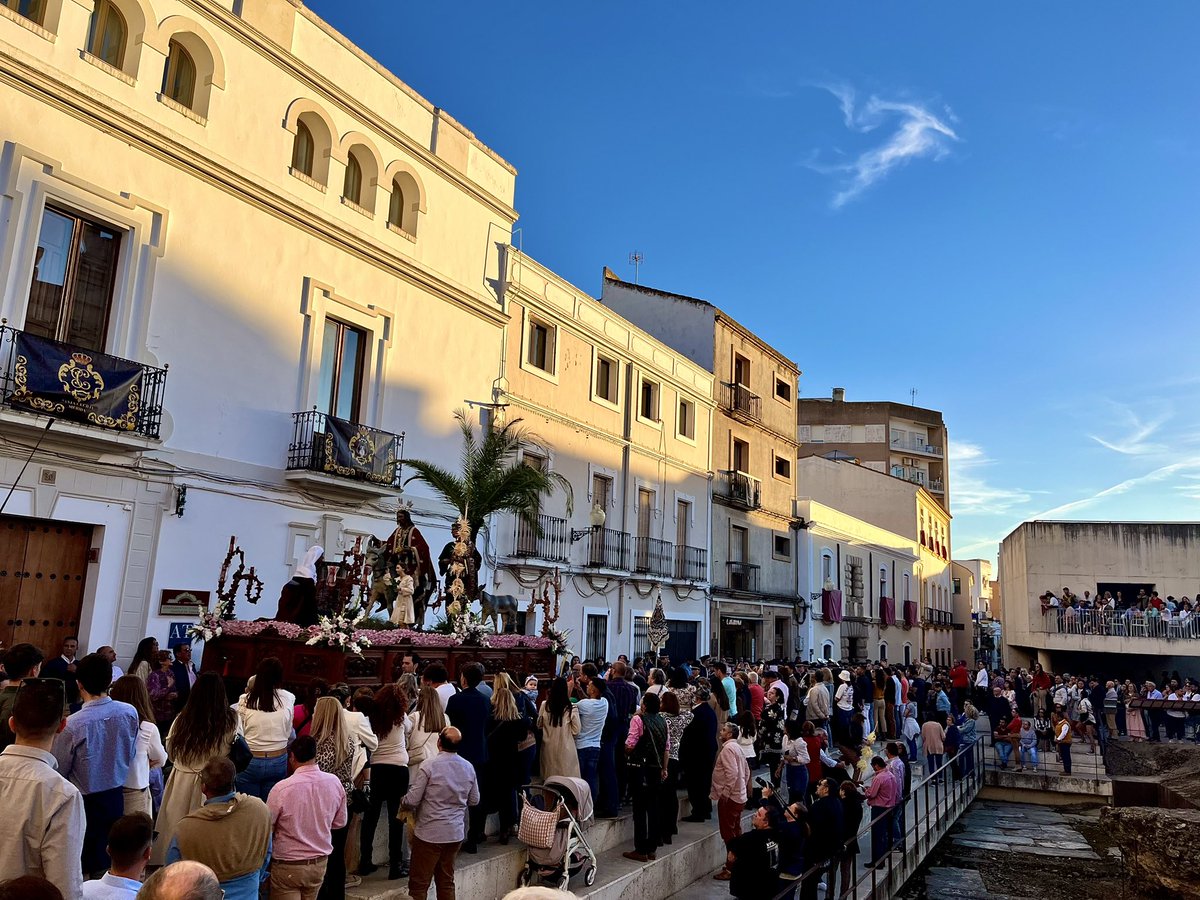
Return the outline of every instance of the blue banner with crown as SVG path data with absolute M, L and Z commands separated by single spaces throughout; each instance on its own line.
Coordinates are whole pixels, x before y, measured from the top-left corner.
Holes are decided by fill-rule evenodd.
M 127 431 L 135 430 L 141 405 L 143 367 L 136 363 L 23 332 L 14 335 L 12 391 L 5 401 L 51 416 L 73 419 L 108 428 Z

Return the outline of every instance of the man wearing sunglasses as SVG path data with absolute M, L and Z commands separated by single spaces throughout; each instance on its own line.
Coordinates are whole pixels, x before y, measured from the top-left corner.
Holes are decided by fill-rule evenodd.
M 56 735 L 63 729 L 64 685 L 61 680 L 26 677 L 17 692 L 8 726 L 15 733 L 15 742 L 0 752 L 0 806 L 9 822 L 21 823 L 0 846 L 0 882 L 27 874 L 44 877 L 60 889 L 64 897 L 80 897 L 82 888 L 80 855 L 85 829 L 84 803 L 80 790 L 56 772 L 57 763 L 52 749 Z

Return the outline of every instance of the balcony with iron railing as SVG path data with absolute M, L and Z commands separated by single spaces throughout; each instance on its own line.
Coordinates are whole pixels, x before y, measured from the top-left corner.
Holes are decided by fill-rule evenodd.
M 757 422 L 761 420 L 761 398 L 744 385 L 731 382 L 722 382 L 721 387 L 721 407 L 727 411 Z
M 337 492 L 387 494 L 400 487 L 404 436 L 341 419 L 314 409 L 293 414 L 293 436 L 288 448 L 287 461 L 288 479 L 294 481 L 304 481 L 312 486 L 333 488 Z
M 944 483 L 943 479 L 930 479 L 926 485 L 926 488 L 933 493 L 940 494 L 945 493 L 944 488 Z
M 758 478 L 737 470 L 725 470 L 718 473 L 715 494 L 715 499 L 728 505 L 746 509 L 755 509 L 761 506 L 761 483 Z
M 759 593 L 759 565 L 734 561 L 728 561 L 726 586 L 728 590 L 736 592 Z
M 643 536 L 636 536 L 632 538 L 633 551 L 633 561 L 632 568 L 634 572 L 670 577 L 673 572 L 673 546 L 670 542 Z
M 1063 608 L 1052 608 L 1043 614 L 1043 631 L 1052 634 L 1090 636 L 1105 638 L 1147 638 L 1165 641 L 1200 639 L 1200 612 L 1181 617 L 1177 614 L 1165 615 L 1151 615 L 1137 608 L 1126 610 Z
M 26 332 L 5 324 L 0 319 L 0 402 L 13 409 L 83 426 L 75 433 L 94 436 L 99 442 L 120 443 L 129 437 L 159 440 L 167 369 L 152 366 Z
M 707 581 L 707 549 L 687 546 L 676 546 L 675 551 L 675 565 L 674 578 L 692 581 Z
M 892 436 L 891 441 L 892 452 L 917 453 L 937 457 L 944 457 L 943 447 L 930 444 L 918 436 L 908 435 L 904 436 Z
M 624 570 L 628 570 L 628 535 L 620 531 L 599 527 L 592 530 L 586 538 L 588 549 L 587 565 L 591 567 Z
M 522 518 L 517 518 L 513 556 L 517 557 L 537 559 L 556 562 L 567 562 L 570 545 L 568 521 L 564 519 L 541 514 L 537 516 L 537 529 Z
M 924 620 L 926 625 L 930 625 L 938 627 L 954 627 L 953 612 L 948 610 L 940 610 L 926 606 Z

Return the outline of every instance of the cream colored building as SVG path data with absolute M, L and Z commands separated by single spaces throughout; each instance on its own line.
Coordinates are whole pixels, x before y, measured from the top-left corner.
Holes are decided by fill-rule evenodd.
M 561 490 L 547 499 L 540 515 L 541 535 L 509 515 L 496 525 L 489 551 L 494 558 L 494 591 L 526 600 L 556 576 L 561 589 L 558 628 L 569 630 L 577 655 L 592 659 L 649 653 L 647 629 L 657 598 L 661 596 L 670 636 L 665 649 L 677 662 L 693 659 L 707 652 L 709 613 L 710 442 L 713 426 L 713 375 L 513 248 L 505 252 L 504 309 L 509 316 L 502 370 L 495 395 L 503 415 L 531 429 L 545 446 L 528 446 L 524 463 L 558 473 L 572 485 L 574 512 Z M 603 523 L 592 526 L 595 507 L 603 511 Z M 540 627 L 541 614 L 527 624 L 531 631 Z
M 953 635 L 969 624 L 954 614 L 949 543 L 950 517 L 937 500 L 921 486 L 853 463 L 812 456 L 798 459 L 796 478 L 806 496 L 843 513 L 910 541 L 916 558 L 911 583 L 892 581 L 890 585 L 898 610 L 905 601 L 916 602 L 920 629 L 918 658 L 930 658 L 936 664 L 947 664 L 953 657 Z
M 806 651 L 799 623 L 802 614 L 797 589 L 799 574 L 795 513 L 795 398 L 800 371 L 797 365 L 708 301 L 623 282 L 605 269 L 601 301 L 713 375 L 717 409 L 712 432 L 712 466 L 714 470 L 711 555 L 713 591 L 709 651 L 728 657 L 747 658 L 793 657 Z
M 808 646 L 812 648 L 814 658 L 858 663 L 877 660 L 910 664 L 920 659 L 923 637 L 913 588 L 919 556 L 917 544 L 911 539 L 876 526 L 823 503 L 802 497 L 797 502 L 799 552 L 802 560 L 801 594 L 811 601 L 806 621 Z M 800 489 L 805 491 L 807 484 L 801 480 Z
M 260 604 L 239 603 L 240 616 L 273 615 L 280 587 L 307 546 L 320 541 L 334 558 L 358 536 L 389 534 L 400 490 L 394 470 L 376 482 L 332 469 L 325 442 L 332 416 L 359 433 L 355 446 L 393 453 L 435 459 L 458 447 L 451 411 L 466 399 L 489 396 L 508 322 L 496 292 L 500 246 L 511 239 L 515 170 L 443 110 L 417 94 L 300 4 L 286 0 L 44 0 L 0 5 L 0 206 L 0 313 L 9 323 L 0 342 L 0 372 L 7 402 L 0 409 L 0 482 L 13 483 L 38 439 L 42 440 L 5 510 L 2 570 L 38 569 L 19 589 L 1 586 L 5 641 L 30 640 L 51 650 L 62 635 L 78 630 L 83 650 L 111 643 L 124 660 L 147 633 L 165 641 L 169 624 L 190 617 L 161 611 L 164 592 L 212 590 L 231 533 L 267 584 Z M 9 400 L 21 373 L 13 343 L 41 337 L 64 360 L 108 354 L 133 363 L 142 393 L 131 431 L 57 415 L 55 423 Z M 448 511 L 417 494 L 415 515 L 435 553 L 445 538 Z M 53 380 L 53 367 L 33 372 Z
M 1125 606 L 1143 590 L 1181 601 L 1185 596 L 1194 600 L 1200 591 L 1200 524 L 1185 523 L 1031 521 L 1020 525 L 1002 541 L 997 566 L 1006 663 L 1017 666 L 1035 658 L 1049 671 L 1106 671 L 1157 676 L 1161 669 L 1193 672 L 1200 653 L 1200 632 L 1194 626 L 1128 619 L 1120 614 L 1108 618 L 1094 614 L 1078 616 L 1073 621 L 1052 611 L 1042 614 L 1040 596 L 1050 590 L 1061 598 L 1064 587 L 1081 597 L 1086 590 L 1094 596 L 1120 593 Z

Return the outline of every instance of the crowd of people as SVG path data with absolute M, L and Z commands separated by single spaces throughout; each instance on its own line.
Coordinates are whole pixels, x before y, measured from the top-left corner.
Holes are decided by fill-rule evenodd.
M 869 865 L 883 866 L 907 834 L 906 807 L 916 777 L 976 778 L 974 745 L 991 740 L 997 766 L 1040 769 L 1052 753 L 1070 775 L 1072 751 L 1102 752 L 1108 740 L 1200 740 L 1200 713 L 1138 706 L 1138 698 L 1200 701 L 1200 683 L 1165 675 L 1159 687 L 1025 669 L 931 665 L 734 662 L 710 658 L 673 663 L 669 658 L 570 660 L 553 679 L 500 671 L 488 681 L 480 664 L 467 664 L 453 681 L 442 663 L 406 653 L 396 682 L 358 690 L 316 679 L 294 694 L 277 659 L 266 657 L 236 699 L 216 673 L 198 674 L 185 645 L 166 656 L 147 638 L 123 675 L 109 647 L 77 659 L 73 639 L 50 661 L 29 643 L 6 651 L 0 707 L 0 802 L 28 821 L 23 838 L 0 849 L 0 879 L 42 877 L 65 898 L 160 896 L 146 891 L 204 866 L 226 898 L 334 898 L 384 865 L 390 880 L 406 878 L 412 898 L 453 897 L 457 855 L 475 853 L 487 839 L 504 845 L 514 839 L 521 786 L 557 775 L 586 780 L 599 818 L 632 813 L 635 845 L 624 855 L 637 862 L 654 861 L 684 821 L 716 823 L 727 850 L 717 875 L 737 897 L 768 897 L 792 890 L 802 897 L 840 897 L 857 875 L 860 831 L 870 834 Z M 373 858 L 376 833 L 387 828 L 386 861 Z M 748 832 L 741 828 L 746 809 L 756 809 Z M 498 824 L 490 836 L 484 833 L 490 813 Z
M 1058 595 L 1052 590 L 1039 595 L 1042 615 L 1055 630 L 1061 633 L 1115 635 L 1119 636 L 1142 635 L 1158 637 L 1200 637 L 1200 617 L 1194 601 L 1185 595 L 1177 599 L 1173 596 L 1161 597 L 1157 591 L 1140 589 L 1133 598 L 1123 597 L 1121 591 L 1108 591 L 1094 597 L 1088 589 L 1080 597 L 1065 586 Z

